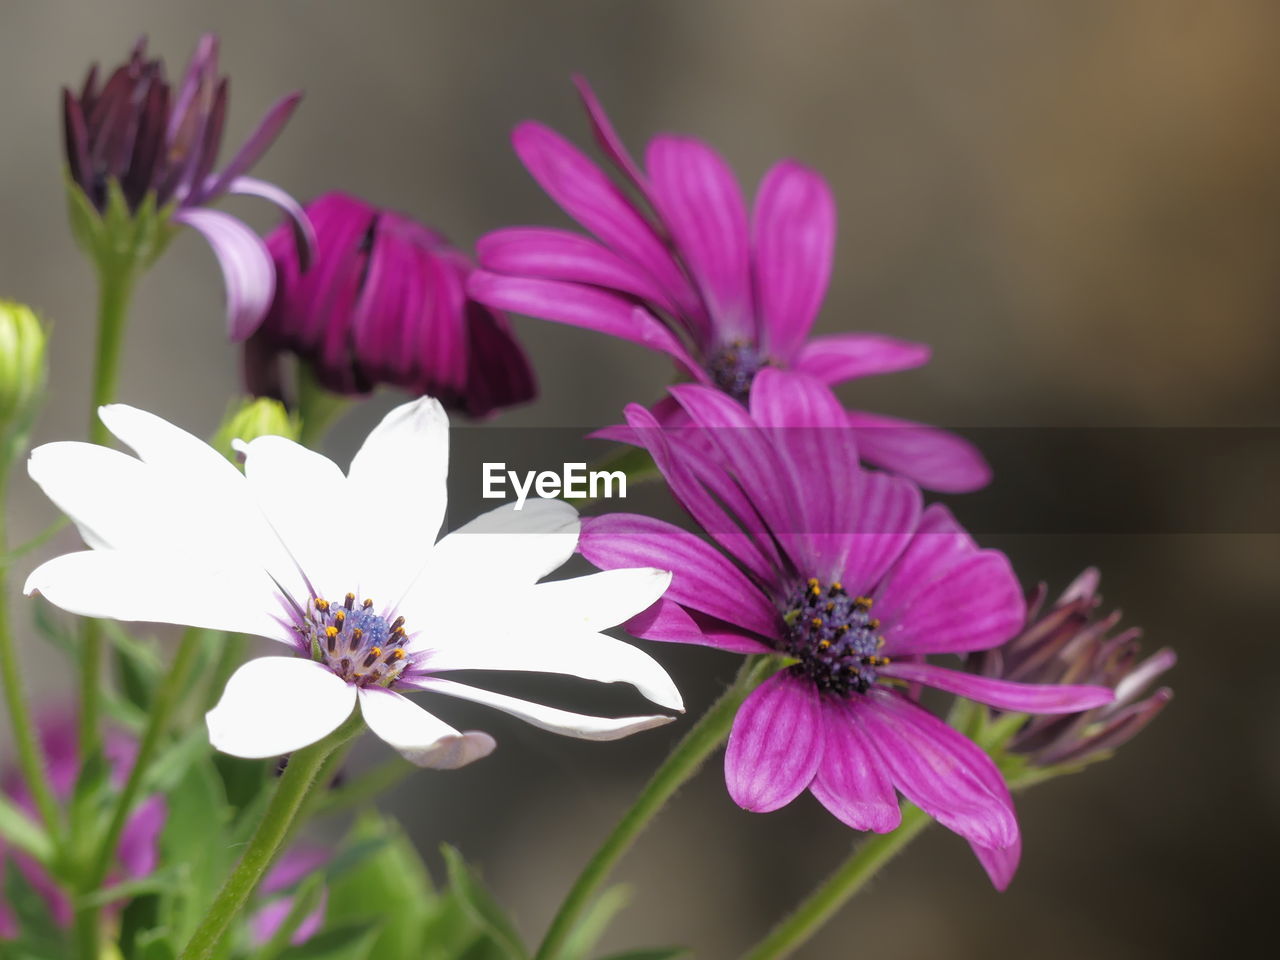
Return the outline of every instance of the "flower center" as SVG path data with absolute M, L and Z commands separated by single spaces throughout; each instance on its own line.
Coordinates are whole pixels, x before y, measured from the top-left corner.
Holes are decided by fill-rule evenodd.
M 336 606 L 321 598 L 313 598 L 308 606 L 303 623 L 298 627 L 313 659 L 324 664 L 343 680 L 362 686 L 378 685 L 389 686 L 399 677 L 409 662 L 404 646 L 407 639 L 402 616 L 391 622 L 373 610 L 373 600 L 367 599 L 357 607 L 354 593 L 348 593 L 341 605 Z
M 753 344 L 742 342 L 734 342 L 722 347 L 710 359 L 708 368 L 716 385 L 740 402 L 746 404 L 753 379 L 759 371 L 770 364 L 769 358 Z
M 783 617 L 785 624 L 785 651 L 800 661 L 791 668 L 794 674 L 810 678 L 821 691 L 848 697 L 853 692 L 864 693 L 877 678 L 877 667 L 890 663 L 888 658 L 877 654 L 885 641 L 876 632 L 880 621 L 868 615 L 873 601 L 866 597 L 850 597 L 838 581 L 825 587 L 817 578 L 810 578 L 796 593 Z

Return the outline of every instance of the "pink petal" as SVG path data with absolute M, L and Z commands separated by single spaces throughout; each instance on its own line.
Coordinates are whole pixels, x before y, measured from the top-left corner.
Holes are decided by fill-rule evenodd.
M 894 579 L 892 601 L 882 592 L 877 593 L 877 612 L 884 623 L 885 653 L 891 657 L 917 653 L 957 653 L 991 648 L 1009 639 L 1019 631 L 1025 621 L 1025 598 L 1007 557 L 998 551 L 985 550 L 974 553 L 950 566 L 942 576 L 929 580 L 927 571 L 913 584 Z
M 663 598 L 647 610 L 623 624 L 627 632 L 641 639 L 663 642 L 683 643 L 710 647 L 727 652 L 743 654 L 766 654 L 772 652 L 771 648 L 743 633 L 739 628 L 714 620 L 693 615 L 678 603 Z
M 1018 827 L 1009 798 L 993 792 L 988 778 L 999 775 L 989 757 L 965 737 L 918 706 L 889 691 L 873 690 L 858 717 L 891 775 L 898 790 L 949 829 L 985 847 L 1006 848 L 1018 841 Z
M 127 877 L 136 879 L 147 876 L 155 869 L 159 858 L 158 842 L 167 818 L 167 806 L 164 796 L 157 794 L 146 799 L 131 815 L 121 834 L 117 854 L 118 860 Z
M 902 661 L 884 666 L 878 671 L 883 675 L 920 683 L 1004 710 L 1038 714 L 1059 714 L 1079 712 L 1110 703 L 1114 696 L 1109 689 L 1100 686 L 1020 683 L 978 676 L 925 663 Z
M 631 260 L 687 311 L 697 311 L 697 296 L 653 227 L 599 168 L 574 146 L 553 131 L 537 123 L 527 122 L 518 125 L 512 136 L 513 146 L 525 167 L 538 183 L 565 212 L 619 254 Z
M 813 338 L 804 344 L 794 362 L 794 368 L 809 374 L 828 384 L 836 384 L 853 379 L 908 370 L 924 365 L 929 361 L 931 350 L 927 345 L 902 340 L 878 334 L 849 333 Z
M 556 281 L 505 276 L 478 269 L 470 275 L 467 286 L 470 296 L 489 307 L 590 329 L 633 342 L 670 356 L 691 371 L 698 367 L 673 333 L 653 316 L 619 295 L 577 284 Z
M 584 76 L 576 75 L 572 78 L 584 106 L 598 146 L 605 155 L 633 184 L 641 193 L 647 196 L 649 188 L 643 173 L 631 157 L 615 130 L 602 105 Z
M 825 745 L 820 766 L 810 788 L 816 799 L 842 822 L 854 829 L 886 833 L 896 829 L 901 820 L 901 811 L 889 770 L 869 741 L 870 735 L 857 720 L 858 709 L 866 706 L 858 701 L 833 701 L 824 702 Z
M 860 452 L 864 460 L 882 468 L 911 478 L 927 489 L 947 493 L 970 492 L 986 486 L 991 481 L 992 471 L 979 451 L 968 441 L 950 432 L 910 421 L 852 410 L 849 414 L 850 425 L 856 428 Z
M 249 137 L 222 171 L 200 193 L 200 200 L 216 197 L 227 188 L 233 180 L 248 172 L 271 146 L 291 117 L 302 97 L 302 92 L 294 92 L 283 97 L 272 105 Z
M 221 212 L 199 208 L 181 209 L 173 217 L 174 221 L 184 223 L 199 231 L 209 243 L 222 268 L 226 290 L 228 335 L 233 342 L 242 341 L 255 331 L 264 318 L 271 303 L 275 288 L 275 274 L 271 258 L 261 238 L 238 219 Z
M 823 719 L 817 690 L 811 683 L 793 677 L 785 671 L 768 679 L 747 698 L 737 713 L 727 745 L 725 763 L 726 782 L 731 797 L 740 807 L 755 812 L 768 812 L 785 806 L 811 784 L 822 758 L 823 748 Z
M 754 269 L 759 309 L 766 333 L 764 340 L 772 356 L 788 363 L 808 336 L 826 292 L 831 271 L 836 229 L 836 208 L 829 186 L 819 174 L 792 161 L 783 161 L 766 173 L 757 196 L 753 215 Z
M 589 562 L 605 570 L 629 567 L 653 567 L 672 571 L 674 578 L 663 597 L 692 609 L 700 611 L 764 637 L 776 637 L 780 628 L 779 615 L 757 587 L 718 550 L 696 535 L 660 520 L 632 514 L 610 514 L 583 520 L 578 549 Z
M 847 589 L 854 593 L 869 594 L 872 588 L 912 542 L 921 509 L 921 495 L 919 489 L 908 480 L 885 473 L 863 472 L 856 510 L 847 522 L 847 528 L 854 532 L 846 549 L 842 579 Z
M 693 139 L 667 135 L 653 138 L 646 151 L 646 166 L 650 179 L 652 196 L 682 258 L 701 291 L 711 313 L 715 332 L 722 342 L 744 341 L 758 342 L 752 305 L 747 218 L 744 201 L 731 169 L 709 146 Z
M 271 183 L 251 177 L 243 176 L 232 179 L 227 186 L 227 193 L 256 196 L 274 204 L 284 212 L 294 236 L 298 263 L 302 271 L 306 271 L 313 260 L 317 246 L 317 238 L 311 222 L 302 206 L 287 192 Z
M 675 314 L 679 310 L 649 275 L 632 261 L 589 238 L 567 231 L 548 228 L 517 227 L 493 231 L 477 242 L 477 261 L 482 268 L 501 274 L 595 285 L 650 301 L 669 313 Z

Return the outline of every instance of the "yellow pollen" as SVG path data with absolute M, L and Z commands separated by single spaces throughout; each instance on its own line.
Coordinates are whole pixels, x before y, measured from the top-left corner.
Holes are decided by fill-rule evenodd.
M 329 608 L 329 603 L 325 600 L 321 598 L 314 598 L 314 607 L 321 612 L 327 612 Z
M 371 650 L 371 654 L 375 657 L 381 657 L 383 650 L 379 647 L 374 646 Z
M 392 655 L 396 660 L 402 660 L 406 657 L 404 650 L 397 648 Z
M 830 648 L 831 644 L 828 640 L 821 640 L 818 645 L 819 649 L 824 650 L 824 651 Z
M 339 631 L 337 627 L 333 626 L 328 626 L 325 631 L 327 637 L 332 638 L 336 637 Z
M 372 599 L 365 598 L 362 605 L 364 609 L 368 609 L 372 607 L 373 603 Z
M 878 629 L 881 621 L 877 618 L 870 618 L 867 625 L 871 630 Z
M 345 620 L 345 610 L 338 610 L 334 615 L 334 619 L 340 623 Z
M 810 621 L 813 627 L 821 627 L 823 622 L 821 618 L 817 617 L 813 617 Z
M 863 596 L 859 596 L 854 599 L 855 605 L 864 609 L 869 609 L 873 606 L 874 600 L 871 598 Z
M 839 591 L 843 589 L 842 583 L 839 581 L 832 581 L 831 589 L 835 591 Z

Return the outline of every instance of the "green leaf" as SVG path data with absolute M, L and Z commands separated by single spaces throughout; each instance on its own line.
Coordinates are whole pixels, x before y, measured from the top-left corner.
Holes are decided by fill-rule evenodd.
M 366 960 L 374 957 L 378 960 L 383 960 L 383 956 L 372 952 L 377 939 L 379 923 L 360 923 L 330 929 L 316 935 L 303 944 L 291 947 L 278 955 L 278 960 Z
M 366 812 L 357 821 L 347 839 L 347 847 L 326 869 L 330 894 L 327 915 L 328 922 L 344 923 L 381 918 L 383 922 L 375 944 L 374 956 L 382 960 L 422 960 L 426 942 L 423 918 L 438 910 L 440 899 L 433 890 L 425 868 L 411 842 L 395 822 L 374 812 Z
M 19 932 L 18 939 L 12 944 L 5 944 L 12 952 L 6 956 L 34 960 L 62 960 L 71 955 L 71 950 L 55 921 L 46 902 L 31 886 L 21 872 L 11 864 L 6 864 L 3 871 L 5 903 L 16 919 Z
M 615 953 L 599 959 L 602 960 L 676 960 L 676 958 L 687 956 L 690 952 L 686 947 L 661 947 L 659 948 L 645 948 Z
M 99 743 L 82 762 L 69 805 L 69 836 L 71 840 L 69 862 L 75 865 L 77 870 L 85 868 L 105 825 L 106 807 L 110 774 L 109 765 Z
M 161 909 L 161 925 L 168 927 L 173 942 L 186 943 L 205 913 L 230 865 L 231 859 L 237 852 L 228 835 L 229 812 L 220 780 L 210 761 L 205 760 L 190 767 L 168 795 L 168 813 L 160 842 L 162 862 L 175 865 L 175 875 L 172 889 L 166 893 Z
M 52 840 L 40 825 L 13 803 L 6 794 L 0 792 L 0 835 L 12 846 L 26 853 L 44 865 L 51 861 L 54 850 Z
M 445 861 L 451 887 L 459 896 L 463 905 L 473 918 L 505 951 L 505 956 L 522 960 L 528 956 L 520 937 L 511 921 L 469 868 L 456 848 L 446 844 L 440 848 Z

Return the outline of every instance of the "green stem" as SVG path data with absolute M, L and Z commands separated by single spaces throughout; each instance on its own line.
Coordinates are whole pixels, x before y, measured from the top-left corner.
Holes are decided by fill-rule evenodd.
M 32 550 L 41 546 L 67 526 L 70 521 L 63 515 L 34 537 L 15 547 L 0 557 L 0 563 L 8 565 Z
M 535 956 L 535 960 L 558 960 L 578 921 L 615 865 L 671 796 L 698 771 L 702 764 L 727 738 L 737 711 L 748 694 L 782 665 L 774 657 L 756 657 L 746 661 L 732 684 L 688 732 L 656 772 L 633 804 L 581 872 L 555 916 Z
M 296 390 L 298 415 L 300 420 L 299 442 L 308 448 L 318 450 L 320 443 L 331 424 L 351 403 L 348 399 L 325 389 L 307 364 L 299 363 L 296 369 Z
M 926 813 L 912 804 L 903 802 L 901 825 L 891 833 L 871 836 L 857 847 L 854 852 L 835 872 L 759 943 L 743 956 L 743 960 L 771 960 L 788 956 L 807 941 L 894 856 L 915 838 L 932 821 Z
M 190 627 L 185 633 L 167 675 L 155 689 L 155 698 L 151 705 L 147 724 L 140 741 L 137 754 L 124 787 L 118 798 L 107 830 L 98 847 L 88 878 L 87 889 L 93 889 L 101 884 L 109 869 L 125 825 L 141 790 L 146 772 L 165 734 L 176 707 L 182 698 L 193 667 L 199 658 L 202 636 L 199 630 Z
M 181 955 L 181 960 L 210 960 L 226 933 L 269 867 L 281 847 L 328 757 L 363 727 L 359 713 L 354 713 L 335 732 L 319 742 L 292 754 L 258 826 L 240 860 L 233 869 Z
M 135 269 L 130 263 L 99 263 L 97 273 L 99 289 L 98 336 L 88 434 L 91 443 L 106 445 L 110 443 L 110 433 L 98 415 L 98 408 L 113 401 L 118 383 L 120 360 L 127 319 L 127 311 L 135 279 Z M 89 757 L 101 742 L 100 723 L 104 653 L 104 642 L 100 628 L 93 619 L 84 620 L 83 645 L 79 660 L 80 678 L 79 748 L 82 757 Z
M 41 820 L 48 831 L 56 836 L 59 831 L 59 810 L 43 760 L 43 756 L 25 697 L 23 685 L 26 679 L 20 670 L 8 617 L 8 562 L 0 565 L 0 674 L 11 727 L 23 777 L 33 797 Z M 6 547 L 7 483 L 11 461 L 0 465 L 0 554 L 4 553 Z

